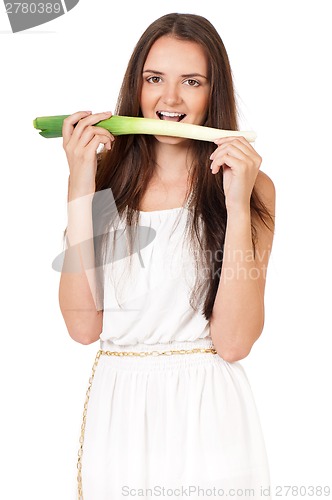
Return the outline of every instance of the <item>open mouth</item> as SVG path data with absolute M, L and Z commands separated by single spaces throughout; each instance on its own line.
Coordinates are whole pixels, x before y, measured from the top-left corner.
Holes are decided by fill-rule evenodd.
M 156 113 L 159 119 L 164 120 L 179 122 L 185 118 L 186 114 L 184 114 L 176 112 L 161 111 L 157 111 Z

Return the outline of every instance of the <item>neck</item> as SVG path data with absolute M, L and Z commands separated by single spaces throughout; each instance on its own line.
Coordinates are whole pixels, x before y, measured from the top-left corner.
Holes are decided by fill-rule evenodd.
M 190 156 L 187 143 L 175 144 L 177 145 L 158 143 L 156 149 L 156 167 L 155 174 L 157 178 L 166 183 L 170 183 L 171 184 L 175 182 L 184 181 L 188 179 L 188 175 L 190 163 Z

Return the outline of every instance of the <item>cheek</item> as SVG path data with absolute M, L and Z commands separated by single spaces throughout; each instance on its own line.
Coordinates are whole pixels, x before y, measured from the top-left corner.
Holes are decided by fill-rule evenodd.
M 196 102 L 196 115 L 199 120 L 202 121 L 204 120 L 207 112 L 207 104 L 204 102 Z
M 140 104 L 142 109 L 145 105 L 146 98 L 145 97 L 145 93 L 143 89 L 142 90 L 140 96 Z
M 200 92 L 194 93 L 190 96 L 191 106 L 192 107 L 199 113 L 205 112 L 209 104 L 209 93 L 206 91 L 201 90 Z
M 147 107 L 151 105 L 153 99 L 151 94 L 152 93 L 145 90 L 144 85 L 141 92 L 140 101 L 141 107 L 142 109 Z
M 141 89 L 141 100 L 145 100 L 147 94 L 146 87 L 146 86 L 143 82 Z

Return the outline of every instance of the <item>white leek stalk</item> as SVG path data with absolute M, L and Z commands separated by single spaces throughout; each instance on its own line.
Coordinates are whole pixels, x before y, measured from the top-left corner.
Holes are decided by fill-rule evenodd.
M 186 123 L 146 118 L 131 117 L 115 115 L 107 119 L 94 124 L 109 130 L 113 136 L 121 135 L 140 134 L 145 134 L 157 136 L 167 136 L 178 137 L 213 142 L 217 139 L 230 136 L 242 136 L 249 142 L 255 141 L 256 137 L 256 133 L 252 131 L 238 131 L 224 130 Z M 33 122 L 34 128 L 42 130 L 38 133 L 44 137 L 49 138 L 61 137 L 63 121 L 68 115 L 60 115 L 58 116 L 38 117 Z

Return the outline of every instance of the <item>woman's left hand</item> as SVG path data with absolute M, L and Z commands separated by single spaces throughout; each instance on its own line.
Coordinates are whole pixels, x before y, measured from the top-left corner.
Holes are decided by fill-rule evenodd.
M 222 166 L 223 173 L 223 185 L 227 208 L 235 206 L 248 207 L 250 203 L 250 198 L 262 160 L 260 156 L 246 139 L 242 136 L 235 137 L 233 136 L 218 139 L 214 141 L 218 147 L 209 158 L 212 160 L 211 169 L 213 174 L 217 174 Z

